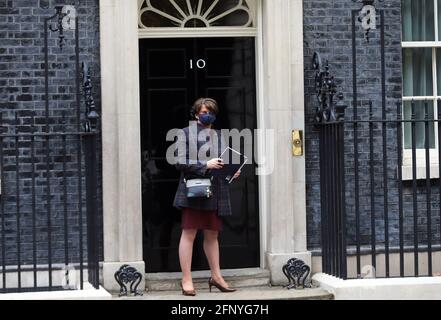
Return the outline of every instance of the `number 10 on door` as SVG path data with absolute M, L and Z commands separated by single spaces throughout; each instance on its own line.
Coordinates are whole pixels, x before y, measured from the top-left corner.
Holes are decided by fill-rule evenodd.
M 195 62 L 194 59 L 190 59 L 190 69 L 194 69 L 195 67 L 195 66 L 199 69 L 204 69 L 206 66 L 206 61 L 204 59 L 200 59 Z

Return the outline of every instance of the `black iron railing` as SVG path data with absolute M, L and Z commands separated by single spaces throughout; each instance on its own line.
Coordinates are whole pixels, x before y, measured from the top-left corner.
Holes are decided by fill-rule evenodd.
M 322 267 L 324 272 L 343 278 L 359 278 L 364 276 L 364 270 L 368 267 L 376 277 L 431 276 L 440 273 L 441 231 L 440 209 L 441 197 L 441 181 L 438 176 L 441 171 L 440 152 L 441 128 L 438 124 L 441 118 L 441 110 L 439 106 L 437 117 L 432 114 L 432 102 L 425 100 L 418 103 L 414 101 L 407 103 L 405 108 L 411 109 L 403 115 L 401 103 L 396 106 L 396 119 L 377 117 L 373 115 L 373 102 L 368 102 L 369 116 L 364 120 L 348 120 L 316 124 L 320 134 L 321 207 L 322 221 Z M 348 262 L 352 256 L 355 260 L 351 270 L 348 266 Z
M 0 133 L 0 162 L 2 169 L 0 173 L 2 192 L 0 200 L 1 234 L 1 293 L 31 291 L 70 289 L 83 289 L 84 279 L 84 272 L 88 270 L 88 281 L 98 289 L 98 255 L 96 195 L 96 162 L 94 158 L 97 132 L 38 132 L 20 133 L 17 129 L 17 133 Z M 81 146 L 78 163 L 72 151 L 79 140 Z M 86 191 L 85 199 L 82 190 Z M 83 232 L 87 225 L 87 233 Z
M 346 265 L 345 198 L 344 148 L 344 124 L 341 122 L 331 122 L 320 126 L 320 163 L 321 209 L 322 245 L 322 260 L 324 272 L 341 277 L 346 277 Z
M 86 64 L 80 64 L 80 45 L 79 19 L 75 6 L 56 6 L 54 15 L 44 19 L 44 73 L 44 92 L 43 101 L 36 101 L 33 110 L 0 110 L 0 176 L 1 182 L 0 211 L 0 293 L 70 289 L 83 289 L 86 278 L 95 288 L 99 288 L 98 215 L 97 180 L 97 141 L 99 132 L 97 128 L 98 116 L 92 94 L 92 84 L 90 72 Z M 74 73 L 73 79 L 56 78 L 60 64 Z M 70 74 L 65 70 L 59 74 Z
M 363 7 L 351 9 L 352 51 L 352 103 L 349 117 L 345 119 L 343 113 L 346 107 L 339 108 L 334 97 L 337 93 L 336 82 L 327 63 L 323 69 L 319 55 L 314 54 L 313 65 L 316 70 L 316 90 L 318 102 L 315 119 L 320 139 L 321 212 L 322 224 L 322 267 L 324 272 L 343 278 L 358 278 L 366 276 L 387 277 L 397 277 L 441 274 L 441 215 L 440 211 L 441 195 L 440 162 L 441 158 L 440 137 L 441 104 L 436 100 L 408 101 L 394 105 L 386 98 L 393 95 L 387 92 L 387 68 L 385 51 L 387 31 L 386 10 L 379 0 L 352 0 Z M 379 75 L 367 80 L 362 69 L 367 55 L 359 48 L 369 50 L 369 58 L 379 62 L 377 69 Z

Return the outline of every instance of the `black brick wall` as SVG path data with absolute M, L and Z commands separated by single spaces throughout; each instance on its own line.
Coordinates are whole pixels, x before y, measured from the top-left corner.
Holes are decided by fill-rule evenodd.
M 318 130 L 313 125 L 313 118 L 317 102 L 314 92 L 314 80 L 315 72 L 312 68 L 311 62 L 314 50 L 321 54 L 323 61 L 329 60 L 331 73 L 335 76 L 340 89 L 345 95 L 344 103 L 348 106 L 346 113 L 346 119 L 352 120 L 354 107 L 353 100 L 352 71 L 353 73 L 351 11 L 361 8 L 361 3 L 344 0 L 304 0 L 305 109 L 306 115 L 306 159 L 308 238 L 308 245 L 311 250 L 320 247 L 320 186 Z M 358 113 L 359 119 L 366 119 L 369 113 L 368 101 L 373 100 L 373 116 L 377 119 L 382 118 L 381 94 L 380 29 L 372 31 L 370 43 L 366 43 L 360 24 L 357 21 L 357 53 Z M 386 91 L 387 95 L 386 112 L 387 119 L 397 119 L 396 105 L 401 99 L 402 89 L 401 42 L 401 0 L 390 0 L 382 3 L 376 2 L 377 9 L 385 9 Z M 364 244 L 370 243 L 371 232 L 370 219 L 370 206 L 369 143 L 368 126 L 362 125 L 359 130 L 360 203 L 361 221 L 361 239 Z M 396 174 L 397 160 L 396 126 L 388 125 L 386 129 L 388 162 L 387 161 L 389 230 L 391 245 L 397 245 L 399 237 L 398 228 L 398 187 Z M 374 187 L 376 236 L 380 243 L 384 239 L 384 196 L 382 163 L 383 155 L 382 126 L 374 125 L 374 147 L 375 183 Z M 345 134 L 346 211 L 348 220 L 348 244 L 354 243 L 355 235 L 353 126 L 347 124 Z M 405 220 L 405 241 L 408 245 L 413 241 L 412 202 L 410 185 L 405 183 L 404 196 Z M 420 243 L 427 243 L 427 235 L 425 223 L 425 190 L 420 183 L 418 199 L 419 203 L 418 224 Z M 433 213 L 433 224 L 434 240 L 439 239 L 439 211 Z M 439 199 L 433 195 L 432 200 L 435 207 L 439 204 Z M 438 189 L 434 188 L 432 193 L 438 193 Z M 378 13 L 377 20 L 379 26 L 380 18 Z
M 0 110 L 2 117 L 3 132 L 12 133 L 29 132 L 33 117 L 36 132 L 44 132 L 46 123 L 45 112 L 44 49 L 44 19 L 55 14 L 55 5 L 76 5 L 80 21 L 80 61 L 88 63 L 92 72 L 93 94 L 98 109 L 100 109 L 99 23 L 99 7 L 98 0 L 82 0 L 78 1 L 58 0 L 0 0 Z M 16 165 L 16 138 L 4 138 L 3 143 L 3 169 L 4 187 L 1 200 L 4 206 L 5 240 L 6 264 L 17 264 L 17 250 L 21 250 L 21 264 L 31 264 L 33 255 L 32 171 L 32 159 L 30 138 L 19 141 L 19 166 Z M 64 202 L 67 202 L 68 245 L 71 258 L 69 262 L 78 262 L 79 242 L 79 209 L 77 161 L 77 141 L 72 137 L 66 137 L 66 164 L 67 198 L 64 199 L 63 150 L 63 140 L 59 137 L 49 139 L 49 154 L 52 238 L 53 263 L 64 263 Z M 65 48 L 61 52 L 58 46 L 58 32 L 51 32 L 49 39 L 49 132 L 68 132 L 77 131 L 75 95 L 75 68 L 74 31 L 65 31 L 66 41 Z M 47 264 L 48 239 L 47 222 L 48 218 L 46 160 L 46 139 L 37 138 L 34 143 L 36 216 L 35 221 L 37 244 L 37 264 Z M 100 141 L 97 146 L 99 198 L 101 200 L 101 146 Z M 82 158 L 82 167 L 83 173 L 81 179 L 83 204 L 85 198 L 84 175 L 84 158 Z M 19 224 L 21 246 L 17 246 L 17 208 L 20 214 Z M 102 204 L 99 200 L 99 230 L 102 231 Z M 81 118 L 84 119 L 84 100 L 81 104 Z M 100 254 L 102 259 L 102 234 L 100 234 Z M 83 220 L 86 220 L 85 209 L 83 205 Z M 17 189 L 19 193 L 19 203 L 17 207 Z M 19 181 L 19 188 L 17 188 L 17 170 Z M 84 244 L 84 257 L 86 257 L 86 245 Z

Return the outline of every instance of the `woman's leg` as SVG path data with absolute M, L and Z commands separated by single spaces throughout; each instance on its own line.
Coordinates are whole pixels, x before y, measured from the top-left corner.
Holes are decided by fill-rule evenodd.
M 194 290 L 191 273 L 191 269 L 193 246 L 194 240 L 197 233 L 197 229 L 183 229 L 182 232 L 179 245 L 179 254 L 180 264 L 182 272 L 182 283 L 183 289 L 187 291 Z
M 204 240 L 203 244 L 204 250 L 210 267 L 211 273 L 211 277 L 218 283 L 222 286 L 229 287 L 223 278 L 221 274 L 220 268 L 219 249 L 218 236 L 219 232 L 210 230 L 204 230 Z

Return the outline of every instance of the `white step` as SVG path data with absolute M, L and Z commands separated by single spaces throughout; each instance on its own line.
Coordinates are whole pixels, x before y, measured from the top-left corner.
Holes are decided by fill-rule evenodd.
M 230 269 L 222 270 L 222 275 L 231 287 L 238 288 L 269 286 L 270 282 L 270 275 L 268 270 L 257 268 L 247 268 L 245 269 Z M 147 291 L 179 291 L 180 289 L 181 272 L 172 272 L 170 273 L 148 273 L 145 275 Z M 192 274 L 195 288 L 196 290 L 201 289 L 208 289 L 208 280 L 210 277 L 210 271 L 194 271 Z
M 185 296 L 184 297 L 180 291 L 156 291 L 144 292 L 143 296 L 118 297 L 117 295 L 113 295 L 113 299 L 118 300 L 185 300 L 189 301 L 200 300 L 219 300 L 223 301 L 236 300 L 333 300 L 333 295 L 321 288 L 295 289 L 288 289 L 281 287 L 273 287 L 265 286 L 263 287 L 255 287 L 239 288 L 238 291 L 231 293 L 223 293 L 217 290 L 214 290 L 210 293 L 206 288 L 197 290 L 196 296 L 191 297 Z

